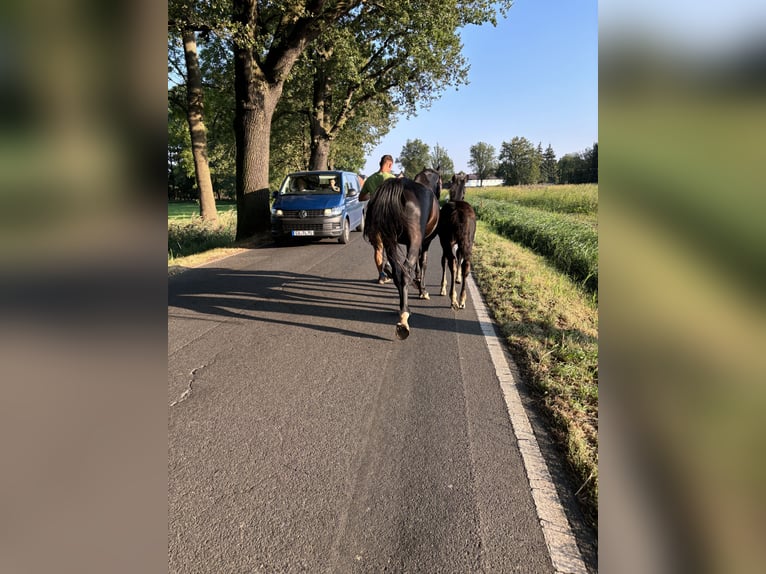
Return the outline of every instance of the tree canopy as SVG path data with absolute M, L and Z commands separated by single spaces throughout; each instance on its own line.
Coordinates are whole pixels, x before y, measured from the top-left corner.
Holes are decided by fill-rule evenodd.
M 540 179 L 540 165 L 542 158 L 542 153 L 526 137 L 515 137 L 509 142 L 502 142 L 497 173 L 504 181 L 505 185 L 526 185 L 538 183 Z
M 427 167 L 437 167 L 431 165 L 431 158 L 429 146 L 419 139 L 407 140 L 401 151 L 396 161 L 403 169 L 405 177 L 412 178 Z
M 225 172 L 235 171 L 239 239 L 268 226 L 268 188 L 287 171 L 314 166 L 358 170 L 364 165 L 365 157 L 401 114 L 411 115 L 427 108 L 446 88 L 467 84 L 469 65 L 462 52 L 459 29 L 469 24 L 496 23 L 497 16 L 506 14 L 513 1 L 467 0 L 378 0 L 371 2 L 348 0 L 303 2 L 296 0 L 170 0 L 168 7 L 168 35 L 180 37 L 184 30 L 195 30 L 200 48 L 199 55 L 205 104 L 203 121 L 207 128 L 207 154 L 216 192 Z M 172 160 L 169 146 L 169 171 L 179 172 L 185 142 L 174 135 Z M 169 48 L 169 79 L 184 81 L 177 52 Z M 223 189 L 230 189 L 232 182 L 227 179 Z
M 450 179 L 454 173 L 454 164 L 446 149 L 442 147 L 437 143 L 434 147 L 431 153 L 431 165 L 434 169 L 439 168 L 442 178 L 446 181 Z
M 480 142 L 470 147 L 470 156 L 469 165 L 475 172 L 479 176 L 480 182 L 495 174 L 497 167 L 497 159 L 495 153 L 495 147 L 485 142 Z

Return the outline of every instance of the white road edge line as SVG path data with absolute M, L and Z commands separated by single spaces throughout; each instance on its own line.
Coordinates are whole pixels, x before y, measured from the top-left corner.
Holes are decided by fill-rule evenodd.
M 517 387 L 519 383 L 509 365 L 502 341 L 497 336 L 481 295 L 475 283 L 473 276 L 469 275 L 468 286 L 472 301 L 494 365 L 521 454 L 544 537 L 554 569 L 559 574 L 588 574 L 587 570 L 547 467 L 520 398 Z

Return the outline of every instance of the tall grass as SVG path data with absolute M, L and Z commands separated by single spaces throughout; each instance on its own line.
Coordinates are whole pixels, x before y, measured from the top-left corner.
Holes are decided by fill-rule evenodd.
M 236 232 L 236 212 L 231 210 L 219 210 L 217 223 L 204 222 L 199 216 L 178 216 L 176 221 L 168 221 L 168 261 L 220 247 L 231 247 L 234 243 Z
M 567 185 L 523 187 L 471 188 L 467 191 L 468 202 L 474 203 L 474 199 L 486 199 L 499 200 L 520 205 L 558 213 L 578 214 L 592 216 L 594 221 L 598 211 L 598 186 L 594 184 L 583 184 L 579 185 Z
M 569 276 L 597 297 L 598 283 L 598 234 L 594 226 L 583 222 L 566 212 L 545 211 L 538 208 L 528 207 L 500 199 L 482 199 L 473 200 L 473 206 L 479 219 L 491 226 L 500 234 L 529 248 L 548 259 L 554 266 Z M 561 209 L 566 209 L 566 204 L 559 202 L 555 204 Z

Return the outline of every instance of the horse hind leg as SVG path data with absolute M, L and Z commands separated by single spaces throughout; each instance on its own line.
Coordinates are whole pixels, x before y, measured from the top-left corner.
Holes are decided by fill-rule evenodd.
M 395 262 L 395 260 L 389 259 L 392 263 L 393 280 L 399 294 L 399 320 L 395 329 L 396 337 L 400 340 L 406 340 L 410 333 L 410 328 L 408 323 L 408 319 L 410 315 L 408 308 L 408 299 L 409 277 L 403 266 Z M 404 262 L 405 267 L 408 262 Z
M 447 255 L 443 252 L 441 260 L 442 274 L 440 289 L 439 295 L 444 296 L 447 294 L 446 283 L 446 273 L 447 271 L 446 266 L 448 259 Z
M 400 313 L 400 317 L 399 321 L 396 326 L 396 335 L 399 340 L 403 340 L 407 339 L 410 333 L 410 328 L 408 323 L 408 319 L 411 313 L 405 311 Z
M 460 244 L 456 242 L 455 247 L 455 256 L 457 263 L 457 273 L 456 277 L 455 282 L 459 284 L 462 282 L 462 265 L 464 258 L 462 250 Z
M 419 260 L 419 269 L 418 273 L 416 277 L 416 284 L 418 288 L 419 292 L 419 298 L 421 299 L 430 300 L 430 296 L 425 287 L 425 278 L 427 259 L 428 254 L 424 249 L 421 253 Z
M 406 272 L 418 289 L 420 299 L 431 299 L 424 287 L 425 281 L 425 266 L 427 255 L 424 257 L 421 246 L 415 247 L 411 245 L 408 251 L 406 260 L 404 264 L 406 268 Z
M 451 282 L 450 296 L 451 302 L 451 307 L 456 310 L 460 308 L 457 298 L 455 284 L 456 286 L 456 280 L 459 270 L 459 264 L 457 258 L 453 257 L 450 262 Z
M 459 309 L 464 309 L 466 305 L 466 288 L 467 278 L 470 273 L 471 264 L 469 259 L 465 258 L 462 262 L 462 273 L 464 280 L 462 284 L 460 297 L 459 304 Z

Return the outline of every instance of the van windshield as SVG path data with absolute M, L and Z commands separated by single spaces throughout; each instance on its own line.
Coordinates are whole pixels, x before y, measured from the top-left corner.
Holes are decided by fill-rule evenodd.
M 291 174 L 285 180 L 280 190 L 280 194 L 298 195 L 303 194 L 339 194 L 341 191 L 340 181 L 341 182 L 341 173 L 328 172 L 319 174 L 314 173 L 302 174 Z

